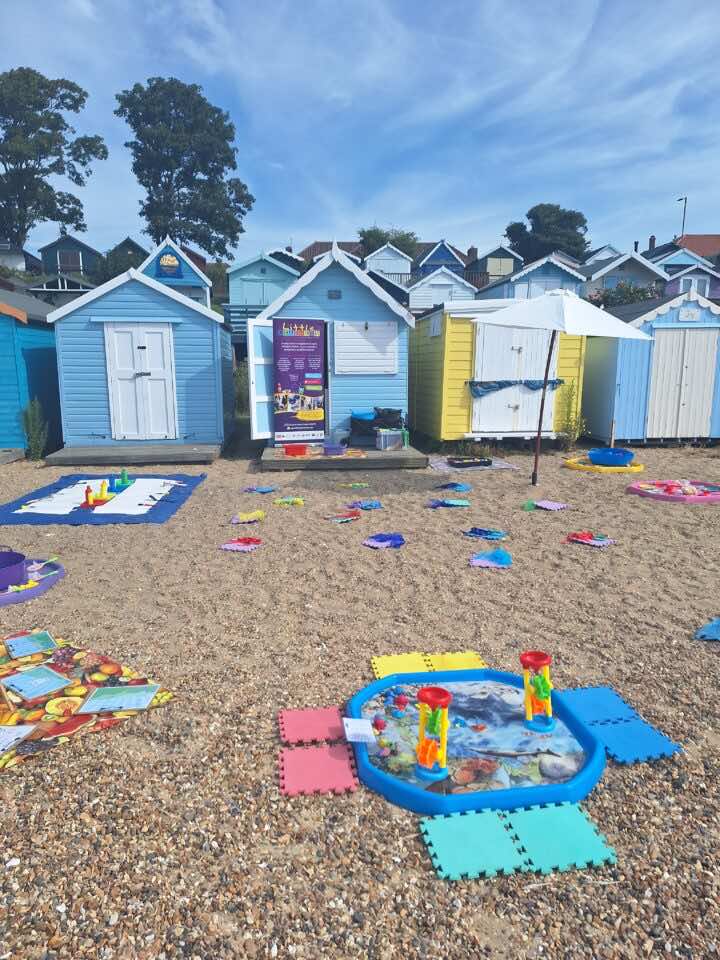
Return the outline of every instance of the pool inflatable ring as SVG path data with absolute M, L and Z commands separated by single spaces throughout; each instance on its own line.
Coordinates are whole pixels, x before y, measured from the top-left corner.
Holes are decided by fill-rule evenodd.
M 702 503 L 707 504 L 720 503 L 720 484 L 711 484 L 699 481 L 636 481 L 626 488 L 625 492 L 664 501 L 682 503 Z
M 587 456 L 579 456 L 565 459 L 564 466 L 574 470 L 599 473 L 612 474 L 639 473 L 645 469 L 644 465 L 639 463 L 631 464 L 624 466 L 602 466 L 593 464 Z

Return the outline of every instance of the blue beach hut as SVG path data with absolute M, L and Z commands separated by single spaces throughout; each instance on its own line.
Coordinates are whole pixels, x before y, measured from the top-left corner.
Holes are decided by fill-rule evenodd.
M 603 338 L 589 338 L 587 343 L 582 403 L 582 412 L 590 436 L 603 441 L 657 441 L 679 439 L 704 439 L 720 437 L 720 307 L 692 290 L 682 294 L 633 304 L 607 308 L 607 312 L 650 335 L 651 341 L 610 340 Z
M 54 330 L 45 319 L 51 308 L 43 302 L 15 291 L 0 290 L 0 448 L 26 450 L 27 442 L 21 414 L 32 399 L 37 398 L 41 402 L 44 418 L 48 425 L 47 449 L 55 450 L 60 442 L 60 419 Z
M 230 332 L 222 316 L 208 307 L 198 271 L 172 241 L 165 240 L 139 270 L 130 269 L 49 315 L 48 320 L 55 327 L 64 451 L 104 452 L 130 447 L 141 457 L 143 447 L 167 446 L 179 454 L 181 445 L 222 445 L 230 431 L 234 416 L 233 362 Z M 66 456 L 57 462 L 74 462 Z M 114 459 L 95 462 L 122 462 Z
M 351 412 L 381 408 L 399 409 L 405 417 L 408 409 L 408 335 L 415 322 L 412 314 L 334 243 L 332 249 L 257 316 L 248 320 L 248 355 L 252 438 L 266 439 L 274 437 L 274 374 L 273 332 L 275 319 L 293 321 L 321 321 L 324 329 L 326 362 L 322 374 L 322 386 L 326 399 L 325 435 L 350 432 Z

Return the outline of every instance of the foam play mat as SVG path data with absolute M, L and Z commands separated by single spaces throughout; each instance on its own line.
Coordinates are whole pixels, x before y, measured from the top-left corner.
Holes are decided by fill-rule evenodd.
M 0 607 L 26 602 L 42 595 L 56 585 L 65 575 L 64 567 L 55 558 L 45 559 L 33 559 L 27 558 L 24 567 L 24 575 L 20 578 L 22 582 L 0 587 Z
M 0 640 L 0 770 L 11 768 L 74 737 L 106 730 L 144 711 L 167 703 L 173 695 L 161 685 L 108 657 L 55 638 L 46 630 L 9 635 Z
M 76 474 L 65 475 L 53 483 L 0 506 L 0 525 L 47 524 L 90 525 L 137 523 L 163 523 L 176 513 L 206 476 L 205 473 L 195 476 L 181 474 L 163 475 L 129 474 L 122 470 L 121 474 L 88 475 Z
M 680 481 L 637 481 L 629 485 L 626 489 L 628 493 L 663 501 L 685 503 L 720 503 L 720 484 L 714 484 L 698 481 L 678 480 Z
M 595 464 L 586 456 L 579 456 L 565 459 L 563 465 L 568 468 L 578 471 L 582 471 L 605 474 L 616 474 L 639 473 L 644 471 L 645 465 L 638 463 L 633 463 L 623 466 L 612 466 Z

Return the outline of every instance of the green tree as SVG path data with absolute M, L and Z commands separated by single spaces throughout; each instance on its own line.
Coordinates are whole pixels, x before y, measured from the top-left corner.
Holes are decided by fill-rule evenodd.
M 75 186 L 83 186 L 90 174 L 93 161 L 107 158 L 108 152 L 101 136 L 74 136 L 76 132 L 66 118 L 67 114 L 79 114 L 85 105 L 88 94 L 80 86 L 66 79 L 50 79 L 27 66 L 0 73 L 0 234 L 22 249 L 34 225 L 50 221 L 80 231 L 86 230 L 81 199 L 71 193 L 56 189 L 50 182 L 51 177 L 65 177 Z
M 510 223 L 507 227 L 505 233 L 512 249 L 520 255 L 528 263 L 548 255 L 555 250 L 561 251 L 577 259 L 581 259 L 590 244 L 585 238 L 587 231 L 587 220 L 581 212 L 563 208 L 557 204 L 536 204 L 525 214 L 531 229 L 522 221 Z
M 413 232 L 396 228 L 382 228 L 375 225 L 368 228 L 359 228 L 358 237 L 362 241 L 365 257 L 389 242 L 403 252 L 414 258 L 417 252 L 418 236 Z
M 609 307 L 635 303 L 653 299 L 659 296 L 658 291 L 653 283 L 646 286 L 636 285 L 629 281 L 620 281 L 615 288 L 598 290 L 591 293 L 587 296 L 588 300 L 597 306 Z
M 234 126 L 228 113 L 209 103 L 198 84 L 186 84 L 174 78 L 149 78 L 146 87 L 139 83 L 117 95 L 118 107 L 114 114 L 126 120 L 135 137 L 126 143 L 133 157 L 132 169 L 147 195 L 140 205 L 141 214 L 147 222 L 147 233 L 157 244 L 168 234 L 178 243 L 196 246 L 213 256 L 226 257 L 244 231 L 243 220 L 255 202 L 245 183 L 229 174 L 237 169 Z
M 226 300 L 228 293 L 228 281 L 227 274 L 228 264 L 221 261 L 208 262 L 204 272 L 212 282 L 212 299 L 219 301 Z
M 117 276 L 131 268 L 138 268 L 147 257 L 138 251 L 125 251 L 120 247 L 109 251 L 102 259 L 99 267 L 93 276 L 93 282 L 99 285 Z

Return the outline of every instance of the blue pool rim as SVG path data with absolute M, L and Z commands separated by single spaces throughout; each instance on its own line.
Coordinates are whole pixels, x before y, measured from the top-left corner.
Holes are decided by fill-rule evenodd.
M 565 783 L 451 795 L 434 794 L 382 771 L 371 762 L 366 744 L 353 743 L 358 776 L 361 782 L 393 803 L 417 813 L 442 815 L 487 809 L 509 810 L 536 805 L 578 802 L 588 796 L 602 777 L 606 761 L 605 749 L 588 726 L 575 716 L 560 692 L 552 691 L 553 714 L 563 721 L 574 735 L 587 755 L 586 765 L 575 776 Z M 461 670 L 394 674 L 373 682 L 359 691 L 347 702 L 346 715 L 352 718 L 362 718 L 362 707 L 367 700 L 396 685 L 491 680 L 523 689 L 523 681 L 519 675 L 488 669 Z

